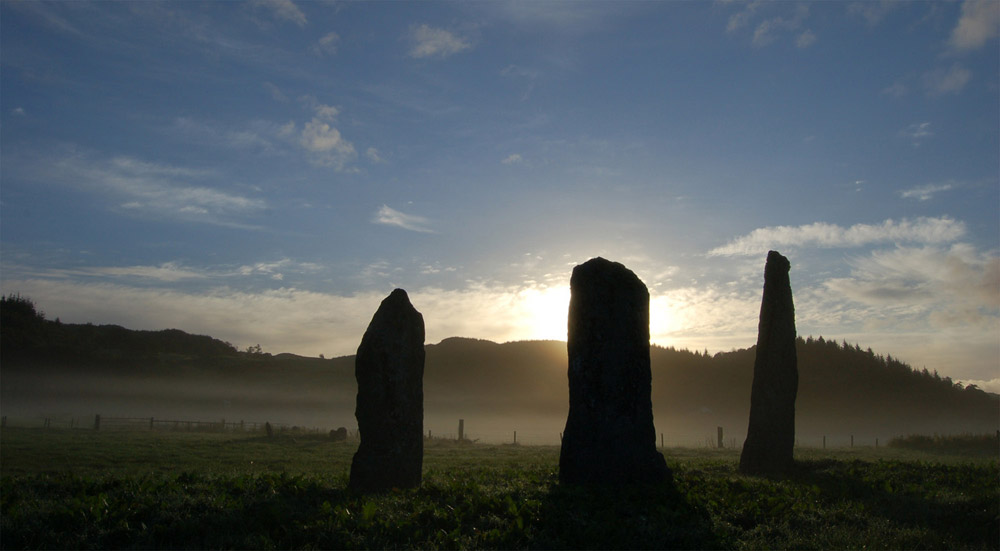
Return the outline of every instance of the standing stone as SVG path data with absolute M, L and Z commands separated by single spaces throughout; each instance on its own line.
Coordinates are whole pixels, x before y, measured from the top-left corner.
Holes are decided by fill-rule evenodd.
M 349 485 L 352 489 L 367 492 L 416 487 L 421 484 L 423 444 L 423 400 L 422 381 L 425 357 L 424 344 L 425 330 L 422 316 L 411 304 L 405 291 L 397 288 L 381 304 L 368 327 L 357 352 L 355 373 L 358 385 L 356 412 L 360 436 L 360 444 L 352 462 Z
M 740 471 L 749 474 L 761 474 L 785 472 L 793 465 L 795 403 L 798 381 L 794 308 L 789 278 L 790 262 L 776 251 L 769 251 L 766 264 L 752 387 L 748 432 L 741 455 Z
M 568 320 L 568 367 L 570 406 L 560 454 L 560 482 L 574 484 L 608 484 L 660 482 L 668 478 L 670 473 L 661 454 L 655 450 L 656 438 L 651 405 L 651 376 L 649 346 L 649 295 L 646 287 L 635 274 L 624 266 L 598 257 L 574 268 L 571 279 L 571 295 Z

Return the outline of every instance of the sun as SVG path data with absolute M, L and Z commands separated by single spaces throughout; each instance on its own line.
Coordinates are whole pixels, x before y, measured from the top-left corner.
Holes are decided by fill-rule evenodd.
M 570 298 L 570 288 L 564 285 L 538 288 L 534 287 L 521 291 L 518 297 L 522 307 L 521 322 L 523 326 L 524 339 L 559 340 L 565 341 L 567 337 L 567 317 Z

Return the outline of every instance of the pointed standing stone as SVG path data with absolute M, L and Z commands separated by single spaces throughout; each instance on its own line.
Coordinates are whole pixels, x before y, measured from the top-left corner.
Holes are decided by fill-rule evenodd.
M 355 372 L 358 384 L 356 413 L 361 442 L 352 462 L 349 485 L 353 489 L 366 492 L 419 486 L 421 481 L 423 444 L 423 403 L 422 380 L 425 356 L 424 345 L 425 330 L 422 316 L 411 304 L 405 291 L 396 288 L 381 304 L 368 327 L 357 352 Z
M 662 456 L 657 450 L 651 403 L 651 377 L 649 347 L 649 295 L 646 287 L 635 274 L 622 265 L 600 258 L 594 258 L 574 268 L 571 279 L 571 295 L 568 320 L 568 343 L 570 408 L 560 454 L 560 479 L 561 483 L 590 484 L 651 483 L 666 480 L 670 473 Z
M 748 432 L 741 455 L 740 471 L 749 474 L 777 473 L 787 471 L 793 464 L 795 402 L 798 383 L 794 306 L 789 278 L 790 262 L 776 251 L 769 251 L 766 264 L 752 387 Z

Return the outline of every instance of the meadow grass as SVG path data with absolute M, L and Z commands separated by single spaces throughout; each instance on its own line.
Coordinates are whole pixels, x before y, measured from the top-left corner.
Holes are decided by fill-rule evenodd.
M 737 473 L 738 450 L 668 448 L 663 452 L 673 473 L 673 482 L 649 487 L 587 488 L 558 485 L 558 446 L 485 445 L 433 440 L 425 444 L 423 485 L 416 489 L 361 496 L 346 489 L 355 442 L 336 443 L 321 435 L 254 435 L 226 433 L 5 429 L 0 435 L 0 545 L 4 548 L 409 548 L 432 549 L 481 548 L 599 548 L 996 549 L 1000 546 L 1000 468 L 996 457 L 943 455 L 896 448 L 798 449 L 796 470 L 782 477 L 748 477 Z

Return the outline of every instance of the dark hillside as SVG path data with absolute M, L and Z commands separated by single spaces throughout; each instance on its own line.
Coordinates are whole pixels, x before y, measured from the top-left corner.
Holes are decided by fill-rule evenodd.
M 3 297 L 0 331 L 0 360 L 3 370 L 2 401 L 5 413 L 15 410 L 47 415 L 59 411 L 91 413 L 114 410 L 137 415 L 179 415 L 178 411 L 209 418 L 286 419 L 319 425 L 352 426 L 356 388 L 353 356 L 330 359 L 308 358 L 291 354 L 268 355 L 255 347 L 243 352 L 222 341 L 177 330 L 133 331 L 117 326 L 72 325 L 46 320 L 27 298 Z M 854 345 L 810 337 L 797 342 L 800 379 L 796 411 L 797 433 L 803 443 L 819 444 L 821 435 L 856 435 L 860 438 L 911 434 L 992 433 L 1000 427 L 1000 396 L 955 384 L 951 380 Z M 436 419 L 474 418 L 481 427 L 487 417 L 509 428 L 514 418 L 525 431 L 533 425 L 556 436 L 568 410 L 567 350 L 565 341 L 527 341 L 499 344 L 485 340 L 451 338 L 428 346 L 424 378 L 425 414 Z M 676 441 L 694 435 L 714 435 L 716 425 L 726 428 L 727 443 L 741 442 L 747 423 L 755 352 L 752 348 L 711 355 L 655 346 L 651 348 L 653 409 L 657 429 Z

